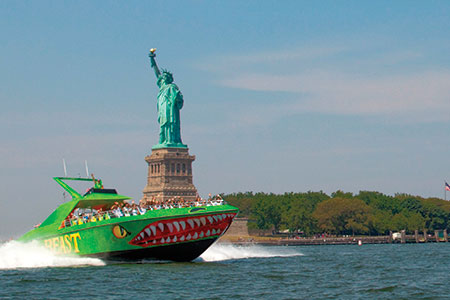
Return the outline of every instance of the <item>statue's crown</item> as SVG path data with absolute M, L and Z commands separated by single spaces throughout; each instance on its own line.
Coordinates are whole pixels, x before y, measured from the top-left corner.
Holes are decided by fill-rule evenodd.
M 169 71 L 165 69 L 162 69 L 162 75 L 164 75 L 168 76 L 171 81 L 173 81 L 173 74 Z
M 161 69 L 163 74 L 168 74 L 173 76 L 173 75 L 169 70 L 165 69 Z

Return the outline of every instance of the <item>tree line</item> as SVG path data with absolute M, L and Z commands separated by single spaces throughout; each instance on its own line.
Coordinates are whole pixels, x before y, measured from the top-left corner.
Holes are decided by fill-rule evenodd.
M 265 193 L 255 193 L 251 192 L 222 195 L 229 204 L 236 206 L 240 209 L 240 217 L 249 217 L 249 228 L 253 227 L 259 229 L 280 231 L 287 229 L 291 232 L 300 232 L 308 236 L 323 233 L 339 235 L 385 235 L 392 231 L 405 230 L 409 233 L 413 233 L 416 229 L 421 231 L 425 229 L 429 231 L 434 230 L 450 229 L 450 202 L 437 198 L 425 198 L 404 194 L 398 194 L 391 196 L 372 191 L 361 191 L 357 194 L 343 192 L 339 190 L 329 195 L 322 192 L 290 193 L 281 194 Z

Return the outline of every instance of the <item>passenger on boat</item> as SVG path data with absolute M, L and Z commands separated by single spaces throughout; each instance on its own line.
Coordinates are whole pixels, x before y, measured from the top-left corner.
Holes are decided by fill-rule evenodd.
M 118 205 L 114 207 L 116 208 L 112 211 L 115 216 L 119 218 L 124 216 L 124 214 L 121 209 L 120 206 L 118 206 Z
M 152 208 L 152 200 L 148 199 L 147 199 L 143 201 L 142 202 L 141 207 L 147 209 L 151 210 Z
M 140 206 L 138 207 L 145 207 L 147 205 L 147 201 L 143 198 L 141 199 L 140 200 L 138 205 Z
M 101 207 L 97 212 L 97 217 L 98 221 L 103 221 L 104 217 L 104 214 Z
M 132 202 L 131 209 L 131 215 L 135 216 L 138 215 L 138 208 L 136 204 L 136 202 L 135 204 L 133 200 Z
M 131 214 L 132 208 L 131 210 L 131 205 L 128 203 L 126 203 L 123 208 L 124 215 L 126 216 L 130 216 Z
M 138 206 L 138 208 L 137 208 L 140 214 L 142 215 L 146 213 L 146 209 L 142 206 L 144 205 L 140 206 L 142 205 Z

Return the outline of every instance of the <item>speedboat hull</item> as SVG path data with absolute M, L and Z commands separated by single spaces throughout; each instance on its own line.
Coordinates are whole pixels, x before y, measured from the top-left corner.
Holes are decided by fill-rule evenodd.
M 91 255 L 87 255 L 85 256 L 100 258 L 109 261 L 131 261 L 154 260 L 160 260 L 165 261 L 167 260 L 179 262 L 188 262 L 197 258 L 211 246 L 217 239 L 217 238 L 212 238 L 195 241 L 181 243 L 163 246 L 121 251 L 98 253 Z
M 71 254 L 100 258 L 110 260 L 140 260 L 147 259 L 181 261 L 190 261 L 198 257 L 222 235 L 227 231 L 238 211 L 236 207 L 227 205 L 193 207 L 151 210 L 142 215 L 123 217 L 60 228 L 56 232 L 50 228 L 41 227 L 31 231 L 22 238 L 22 240 L 39 240 L 43 242 L 44 246 L 58 253 Z

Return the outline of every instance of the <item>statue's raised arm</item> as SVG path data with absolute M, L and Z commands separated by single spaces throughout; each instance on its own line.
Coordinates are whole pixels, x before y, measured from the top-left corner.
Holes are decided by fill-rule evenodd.
M 156 58 L 155 50 L 156 52 L 156 48 L 152 48 L 151 50 L 150 48 L 149 59 L 150 57 L 151 66 L 154 70 L 155 74 L 157 78 L 161 75 L 161 73 L 156 63 L 155 56 Z

